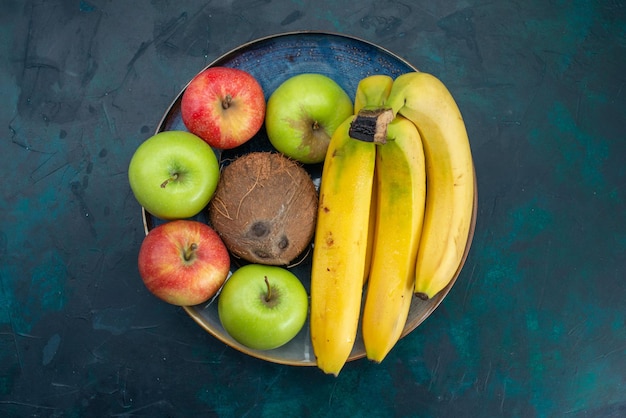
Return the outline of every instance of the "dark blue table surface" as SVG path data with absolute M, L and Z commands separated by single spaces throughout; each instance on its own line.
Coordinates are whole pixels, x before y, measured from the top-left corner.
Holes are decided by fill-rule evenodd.
M 368 417 L 372 416 L 475 417 L 515 416 L 616 417 L 626 414 L 626 3 L 618 0 L 552 2 L 540 1 L 305 1 L 267 0 L 202 1 L 6 0 L 0 5 L 0 86 L 3 103 L 0 113 L 2 173 L 0 207 L 0 416 L 16 416 L 222 416 Z M 336 379 L 314 368 L 283 366 L 248 357 L 220 343 L 192 321 L 182 309 L 162 303 L 148 293 L 137 274 L 136 257 L 144 233 L 138 204 L 130 192 L 126 177 L 127 164 L 137 145 L 153 132 L 170 103 L 194 74 L 225 52 L 260 37 L 296 30 L 323 30 L 359 37 L 388 49 L 443 80 L 456 97 L 468 127 L 478 176 L 479 206 L 476 233 L 469 258 L 459 280 L 441 306 L 416 331 L 400 341 L 381 365 L 362 360 L 350 362 Z

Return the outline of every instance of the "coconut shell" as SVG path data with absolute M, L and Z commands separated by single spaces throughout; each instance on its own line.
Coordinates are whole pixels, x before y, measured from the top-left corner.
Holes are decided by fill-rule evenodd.
M 275 152 L 253 152 L 238 158 L 223 169 L 215 194 L 209 206 L 209 219 L 211 224 L 221 237 L 231 253 L 250 262 L 271 265 L 288 265 L 307 248 L 314 234 L 318 200 L 316 189 L 310 176 L 299 163 Z

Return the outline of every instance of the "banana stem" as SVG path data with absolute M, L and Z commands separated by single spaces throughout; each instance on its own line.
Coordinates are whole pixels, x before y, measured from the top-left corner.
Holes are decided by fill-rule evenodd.
M 363 108 L 357 114 L 350 126 L 349 137 L 366 142 L 372 142 L 378 144 L 385 144 L 387 140 L 387 127 L 394 118 L 394 114 L 392 110 L 388 108 Z

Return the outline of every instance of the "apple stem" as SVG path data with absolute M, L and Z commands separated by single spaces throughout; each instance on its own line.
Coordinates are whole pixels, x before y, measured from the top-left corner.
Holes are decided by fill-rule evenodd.
M 183 256 L 185 261 L 189 261 L 193 258 L 194 254 L 198 247 L 198 245 L 196 243 L 192 243 L 185 249 L 184 254 Z
M 179 174 L 178 173 L 174 173 L 174 174 L 163 182 L 160 186 L 161 188 L 165 188 L 169 182 L 172 182 L 177 180 L 179 176 Z
M 315 131 L 320 129 L 320 125 L 318 121 L 314 121 L 312 125 L 312 129 Z
M 271 287 L 268 280 L 267 276 L 264 276 L 265 281 L 267 288 L 267 293 L 265 299 L 266 302 L 269 302 L 271 299 L 272 294 L 271 293 Z
M 223 109 L 227 109 L 231 106 L 232 100 L 232 96 L 229 94 L 228 93 L 222 101 L 222 107 Z

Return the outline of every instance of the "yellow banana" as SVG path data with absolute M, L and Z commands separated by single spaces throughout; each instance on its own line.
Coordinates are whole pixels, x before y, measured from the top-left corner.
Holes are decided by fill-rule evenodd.
M 474 170 L 470 146 L 463 118 L 454 99 L 444 84 L 434 76 L 423 72 L 410 72 L 396 78 L 386 103 L 397 114 L 402 115 L 413 122 L 419 130 L 422 140 L 425 156 L 427 184 L 427 192 L 424 224 L 416 263 L 415 284 L 415 294 L 424 299 L 431 298 L 448 285 L 454 277 L 461 263 L 468 240 L 471 223 L 475 190 Z
M 375 159 L 375 144 L 352 139 L 348 134 L 351 123 L 354 117 L 350 117 L 338 127 L 331 138 L 323 168 L 319 194 L 319 206 L 312 260 L 311 285 L 311 309 L 310 316 L 312 344 L 318 367 L 328 374 L 338 375 L 349 356 L 355 342 L 360 313 L 367 252 L 369 219 Z
M 426 194 L 426 176 L 424 162 L 424 154 L 419 132 L 413 123 L 401 116 L 397 116 L 388 126 L 386 144 L 377 146 L 375 168 L 375 180 L 377 188 L 377 207 L 372 260 L 362 320 L 362 332 L 367 357 L 371 360 L 381 362 L 399 339 L 407 319 L 414 289 L 415 275 L 415 263 L 422 227 Z

